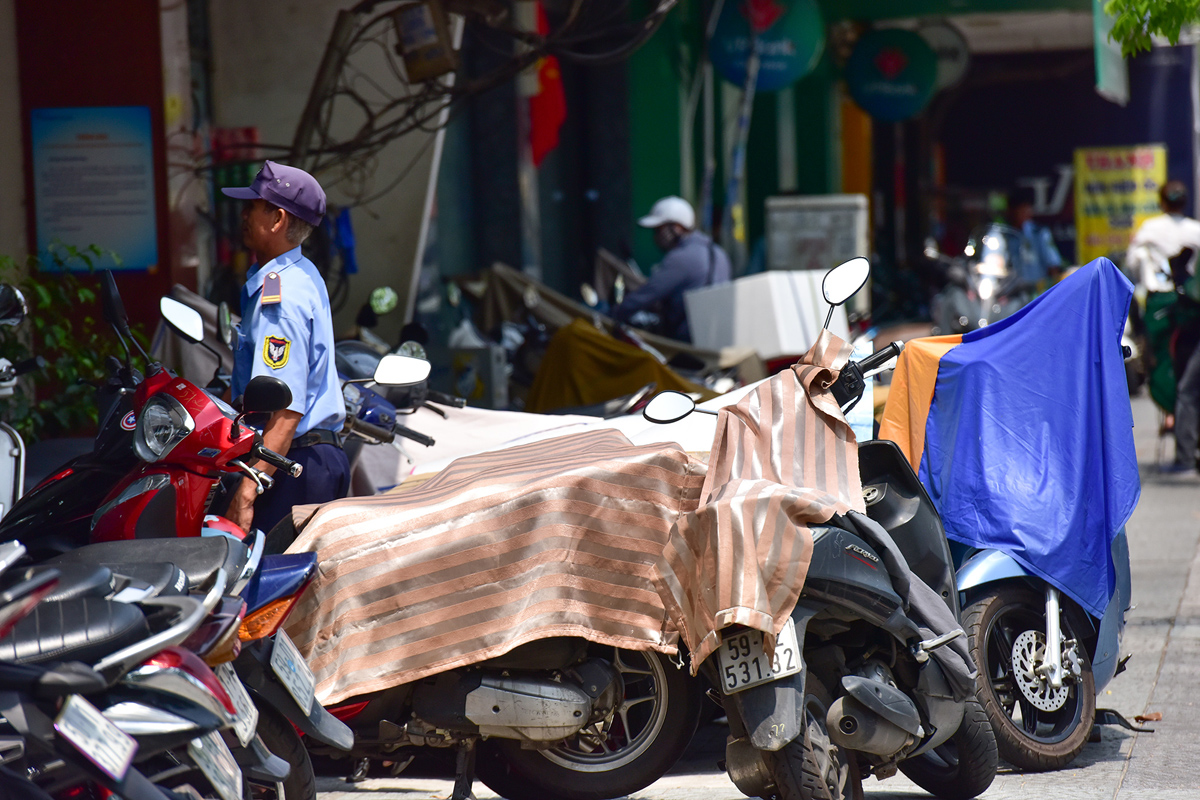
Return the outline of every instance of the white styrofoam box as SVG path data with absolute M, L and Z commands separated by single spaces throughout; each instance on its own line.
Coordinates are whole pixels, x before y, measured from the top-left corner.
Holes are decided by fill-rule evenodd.
M 751 347 L 764 359 L 803 354 L 812 346 L 821 330 L 829 307 L 823 298 L 821 287 L 824 271 L 806 270 L 802 271 L 771 271 L 743 277 L 730 283 L 701 288 L 685 294 L 685 304 L 694 346 L 706 349 L 718 349 L 722 347 Z M 830 326 L 831 332 L 844 339 L 849 339 L 848 321 L 843 306 L 835 310 Z

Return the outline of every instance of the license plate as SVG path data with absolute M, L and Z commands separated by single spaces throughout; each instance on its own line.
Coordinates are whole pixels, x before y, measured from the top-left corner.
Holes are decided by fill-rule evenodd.
M 188 751 L 193 760 L 210 783 L 222 800 L 243 800 L 242 788 L 243 776 L 231 752 L 218 732 L 215 731 L 189 742 Z
M 137 749 L 137 742 L 105 717 L 95 706 L 80 696 L 72 695 L 65 702 L 54 723 L 55 730 L 90 761 L 114 780 L 123 779 Z
M 270 663 L 274 672 L 294 699 L 301 710 L 306 714 L 310 711 L 314 697 L 315 680 L 312 672 L 295 646 L 282 630 L 275 634 L 272 654 Z
M 234 722 L 234 729 L 240 743 L 243 747 L 247 746 L 255 734 L 259 713 L 245 689 L 232 666 L 227 663 L 222 663 L 215 671 L 218 679 L 233 701 L 236 711 L 236 716 Z
M 755 629 L 724 635 L 718 652 L 720 662 L 724 694 L 732 694 L 757 685 L 800 672 L 804 668 L 798 644 L 793 620 L 789 618 L 777 638 L 773 659 L 767 659 L 763 649 L 763 634 Z

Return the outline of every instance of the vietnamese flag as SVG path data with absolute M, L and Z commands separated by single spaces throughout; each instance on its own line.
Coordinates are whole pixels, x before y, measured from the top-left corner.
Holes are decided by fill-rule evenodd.
M 558 146 L 560 128 L 566 117 L 566 104 L 559 62 L 554 55 L 546 55 L 537 62 L 539 91 L 529 99 L 530 126 L 530 142 L 534 167 L 540 166 L 546 155 Z M 542 2 L 537 2 L 537 33 L 545 37 L 550 30 Z

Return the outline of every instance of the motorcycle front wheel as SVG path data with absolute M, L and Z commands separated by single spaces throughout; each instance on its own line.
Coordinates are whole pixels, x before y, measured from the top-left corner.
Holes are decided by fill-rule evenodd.
M 1031 671 L 1044 655 L 1046 622 L 1044 595 L 1025 586 L 1001 586 L 974 601 L 962 614 L 972 654 L 978 668 L 977 695 L 994 730 L 1000 757 L 1022 770 L 1035 771 L 1059 770 L 1075 758 L 1089 739 L 1095 716 L 1095 686 L 1090 661 L 1083 639 L 1084 627 L 1075 609 L 1064 601 L 1061 616 L 1062 633 L 1066 640 L 1076 640 L 1075 651 L 1081 667 L 1081 677 L 1056 689 L 1040 681 Z
M 700 683 L 662 654 L 592 646 L 591 655 L 606 658 L 621 672 L 625 686 L 625 697 L 605 727 L 589 726 L 580 733 L 545 750 L 523 749 L 518 741 L 491 739 L 479 746 L 476 769 L 478 778 L 496 793 L 509 800 L 544 800 L 551 797 L 563 800 L 604 800 L 637 792 L 664 775 L 685 751 L 696 729 L 703 699 Z

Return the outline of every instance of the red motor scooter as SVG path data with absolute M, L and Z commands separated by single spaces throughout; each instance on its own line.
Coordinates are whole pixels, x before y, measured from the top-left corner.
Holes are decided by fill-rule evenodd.
M 252 478 L 260 493 L 274 484 L 271 476 L 249 463 L 257 459 L 297 477 L 302 465 L 264 447 L 260 433 L 243 422 L 248 415 L 272 413 L 291 403 L 291 389 L 277 378 L 262 375 L 249 381 L 244 392 L 240 413 L 215 395 L 151 362 L 144 381 L 134 390 L 134 449 L 142 462 L 114 486 L 92 518 L 92 542 L 201 535 L 205 528 L 240 537 L 240 533 L 233 523 L 206 513 L 222 476 L 240 472 Z M 373 378 L 378 383 L 400 386 L 416 384 L 426 379 L 431 365 L 423 360 L 393 354 L 382 359 Z M 159 303 L 166 325 L 189 341 L 203 345 L 203 323 L 197 311 L 166 296 Z M 121 337 L 132 339 L 117 290 L 104 288 L 105 312 Z

